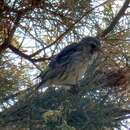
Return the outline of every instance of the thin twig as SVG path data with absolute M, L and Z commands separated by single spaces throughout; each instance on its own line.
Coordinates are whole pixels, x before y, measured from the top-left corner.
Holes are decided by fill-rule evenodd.
M 96 6 L 95 7 L 88 10 L 78 19 L 74 22 L 76 23 L 74 23 L 64 32 L 53 42 L 47 46 L 41 49 L 40 49 L 34 53 L 34 55 L 32 53 L 32 56 L 36 55 L 40 53 L 42 51 L 48 48 L 57 43 L 61 40 L 62 40 L 63 37 L 67 34 L 74 28 L 77 23 L 79 23 L 79 21 L 80 21 L 87 15 L 92 11 L 97 8 L 104 5 L 105 4 L 109 2 L 111 2 L 111 0 L 106 0 L 106 1 Z

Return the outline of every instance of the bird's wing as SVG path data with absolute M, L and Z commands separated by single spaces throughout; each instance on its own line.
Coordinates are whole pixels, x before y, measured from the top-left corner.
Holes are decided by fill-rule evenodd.
M 46 82 L 46 80 L 51 79 L 53 79 L 62 69 L 57 68 L 57 67 L 53 69 L 54 68 L 50 68 L 49 65 L 44 72 L 42 72 L 40 76 L 42 80 L 42 82 Z
M 57 56 L 53 58 L 51 62 L 49 64 L 47 68 L 41 75 L 42 81 L 45 82 L 47 81 L 45 80 L 51 79 L 57 75 L 60 74 L 62 74 L 63 71 L 63 74 L 66 69 L 66 64 L 68 64 L 72 58 L 72 56 L 77 50 L 78 44 L 76 43 L 74 43 L 64 48 Z
M 72 44 L 66 47 L 53 59 L 52 60 L 49 65 L 49 66 L 53 68 L 54 66 L 54 68 L 58 65 L 64 64 L 65 62 L 66 61 L 71 58 L 71 57 L 74 53 L 75 52 L 77 51 L 78 44 L 76 43 L 72 43 Z

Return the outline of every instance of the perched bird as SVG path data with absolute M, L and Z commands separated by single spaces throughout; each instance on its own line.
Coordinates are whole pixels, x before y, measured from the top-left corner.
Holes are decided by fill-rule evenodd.
M 94 57 L 97 56 L 98 53 L 100 49 L 100 40 L 95 37 L 86 37 L 82 39 L 77 43 L 73 43 L 64 48 L 61 52 L 54 57 L 47 67 L 45 71 L 44 71 L 40 74 L 41 80 L 41 81 L 38 88 L 42 86 L 50 86 L 57 85 L 68 86 L 72 86 L 76 84 L 82 77 L 88 67 L 92 62 Z

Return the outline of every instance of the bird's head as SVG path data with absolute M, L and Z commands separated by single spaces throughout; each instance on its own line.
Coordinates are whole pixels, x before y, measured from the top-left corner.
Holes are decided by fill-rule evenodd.
M 83 47 L 84 46 L 88 48 L 89 48 L 91 54 L 98 52 L 100 52 L 100 46 L 101 48 L 100 40 L 98 38 L 94 37 L 84 37 L 80 42 L 82 45 L 83 43 Z

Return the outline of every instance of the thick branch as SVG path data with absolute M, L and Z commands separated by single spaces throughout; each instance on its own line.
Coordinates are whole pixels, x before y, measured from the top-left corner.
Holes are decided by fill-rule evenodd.
M 18 49 L 12 45 L 7 46 L 10 48 L 8 49 L 10 49 L 16 54 L 30 61 L 31 63 L 32 61 L 32 59 L 26 54 L 25 54 Z
M 126 10 L 129 6 L 130 1 L 129 0 L 125 0 L 125 1 L 122 7 L 119 11 L 118 13 L 110 24 L 102 33 L 97 36 L 100 37 L 104 37 L 113 30 L 113 29 L 119 21 L 120 19 L 124 14 Z
M 46 60 L 50 60 L 50 58 L 42 58 L 36 59 L 32 59 L 31 56 L 26 54 L 22 52 L 18 49 L 12 45 L 7 46 L 9 47 L 9 50 L 10 48 L 13 52 L 21 57 L 22 57 L 31 62 L 34 64 L 34 62 L 38 62 L 42 61 L 42 62 Z

